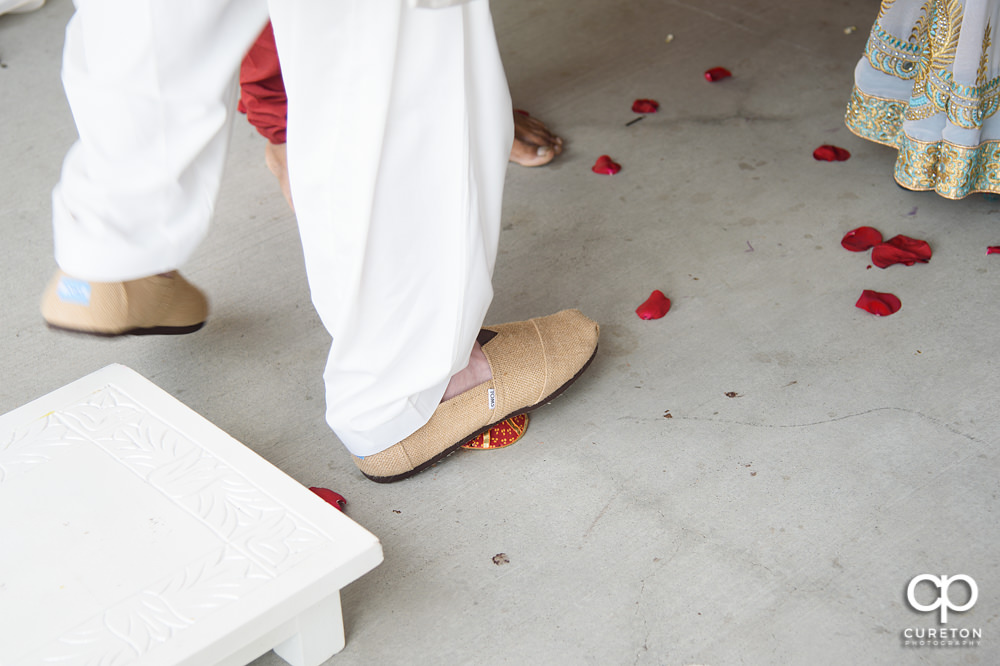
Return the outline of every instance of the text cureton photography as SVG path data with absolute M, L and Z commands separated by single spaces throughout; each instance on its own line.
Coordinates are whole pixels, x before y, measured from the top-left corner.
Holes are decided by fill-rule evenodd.
M 906 600 L 911 608 L 920 613 L 931 613 L 938 611 L 938 623 L 945 626 L 949 621 L 949 611 L 955 613 L 963 613 L 973 608 L 979 598 L 979 589 L 975 580 L 970 576 L 962 574 L 952 576 L 944 575 L 920 574 L 911 579 L 907 587 Z M 903 646 L 908 647 L 978 647 L 982 640 L 982 628 L 936 626 L 936 627 L 908 627 L 902 631 Z M 967 599 L 962 594 L 964 601 L 960 603 L 953 601 L 950 591 L 954 582 L 967 589 Z

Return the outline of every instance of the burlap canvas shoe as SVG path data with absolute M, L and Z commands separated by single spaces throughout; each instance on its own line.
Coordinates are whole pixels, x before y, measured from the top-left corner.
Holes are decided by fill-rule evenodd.
M 188 282 L 177 271 L 124 282 L 93 282 L 76 279 L 58 270 L 43 295 L 41 309 L 44 319 L 51 328 L 102 336 L 161 334 L 182 334 L 196 331 L 204 325 L 208 311 L 208 303 L 202 292 Z
M 586 369 L 596 354 L 599 332 L 599 326 L 577 310 L 567 310 L 545 317 L 483 328 L 478 339 L 492 371 L 491 380 L 441 403 L 427 424 L 404 440 L 377 454 L 354 459 L 364 476 L 376 482 L 390 482 L 400 480 L 421 471 L 461 447 L 463 443 L 479 435 L 510 416 L 529 412 L 557 397 Z

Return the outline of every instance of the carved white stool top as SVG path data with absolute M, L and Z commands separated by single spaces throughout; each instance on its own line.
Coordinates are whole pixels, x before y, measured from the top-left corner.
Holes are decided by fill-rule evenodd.
M 0 417 L 0 665 L 55 664 L 62 666 L 136 664 L 227 663 L 256 639 L 332 595 L 383 561 L 379 540 L 337 510 L 135 372 L 114 364 Z M 274 645 L 268 645 L 244 655 L 248 661 Z

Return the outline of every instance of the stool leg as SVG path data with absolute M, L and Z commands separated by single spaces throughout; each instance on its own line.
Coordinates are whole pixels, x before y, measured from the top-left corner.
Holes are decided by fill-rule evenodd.
M 318 666 L 345 647 L 345 640 L 339 591 L 304 612 L 295 619 L 297 634 L 274 648 L 274 652 L 292 666 Z

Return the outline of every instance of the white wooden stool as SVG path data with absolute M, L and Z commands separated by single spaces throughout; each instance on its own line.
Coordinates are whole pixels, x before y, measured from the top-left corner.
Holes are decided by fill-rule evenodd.
M 345 646 L 339 590 L 382 562 L 381 546 L 374 536 L 270 464 L 129 368 L 113 364 L 0 417 L 0 666 L 120 664 L 169 665 L 245 664 L 271 649 L 294 666 L 317 666 Z

